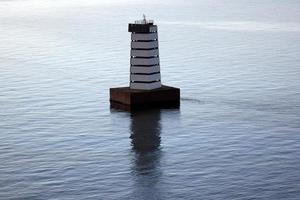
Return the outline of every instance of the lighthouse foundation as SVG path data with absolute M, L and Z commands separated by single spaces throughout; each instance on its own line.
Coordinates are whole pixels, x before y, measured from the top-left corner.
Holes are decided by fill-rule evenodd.
M 112 108 L 127 110 L 135 110 L 153 108 L 178 108 L 180 105 L 180 89 L 178 88 L 163 85 L 162 87 L 156 89 L 148 90 L 143 90 L 131 89 L 128 87 L 110 88 L 110 103 Z

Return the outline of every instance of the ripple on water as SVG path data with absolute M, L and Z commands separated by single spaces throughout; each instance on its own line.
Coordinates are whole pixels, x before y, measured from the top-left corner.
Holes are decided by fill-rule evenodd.
M 191 1 L 188 6 L 179 2 L 145 2 L 95 1 L 57 2 L 28 0 L 30 1 L 0 1 L 1 39 L 0 62 L 0 199 L 182 199 L 299 199 L 299 172 L 300 127 L 299 58 L 300 40 L 297 8 L 300 6 L 298 2 L 233 2 L 229 3 L 215 2 L 213 8 L 210 1 Z M 142 3 L 146 10 L 156 10 L 153 16 L 159 20 L 160 56 L 163 83 L 181 88 L 181 109 L 154 110 L 140 113 L 131 113 L 110 109 L 108 88 L 128 85 L 130 36 L 127 32 L 128 15 L 132 20 L 141 14 L 137 12 Z M 274 10 L 279 10 L 286 15 L 270 14 Z M 243 10 L 242 14 L 231 10 Z

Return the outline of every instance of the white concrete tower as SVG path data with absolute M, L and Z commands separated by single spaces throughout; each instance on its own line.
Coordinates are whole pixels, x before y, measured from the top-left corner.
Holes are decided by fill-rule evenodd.
M 130 89 L 149 90 L 155 89 L 161 87 L 160 62 L 159 59 L 158 38 L 157 29 L 157 25 L 154 25 L 153 20 L 147 20 L 144 14 L 144 19 L 135 21 L 135 23 L 130 23 L 128 29 L 129 32 L 131 32 L 131 40 L 130 77 Z

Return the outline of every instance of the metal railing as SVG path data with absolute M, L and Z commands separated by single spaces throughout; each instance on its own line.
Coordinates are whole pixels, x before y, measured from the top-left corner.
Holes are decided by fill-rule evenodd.
M 137 20 L 136 19 L 135 24 L 153 24 L 154 22 L 154 20 L 146 20 L 142 19 L 144 20 Z
M 141 20 L 137 20 L 136 19 L 135 24 L 152 24 L 155 22 L 152 20 L 147 20 L 145 14 L 143 14 L 143 19 Z

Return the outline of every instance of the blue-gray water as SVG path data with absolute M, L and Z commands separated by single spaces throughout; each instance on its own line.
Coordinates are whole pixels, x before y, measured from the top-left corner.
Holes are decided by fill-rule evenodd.
M 300 199 L 300 2 L 296 0 L 277 1 L 273 0 L 238 0 L 226 1 L 208 0 L 172 1 L 78 0 L 74 1 L 36 0 L 0 0 L 0 200 L 19 199 L 64 199 L 204 199 Z M 133 113 L 110 110 L 109 105 L 108 88 L 127 85 L 129 74 L 129 52 L 130 36 L 127 30 L 127 23 L 140 18 L 143 13 L 155 20 L 159 27 L 160 52 L 163 83 L 181 88 L 181 107 L 177 110 L 161 110 Z

